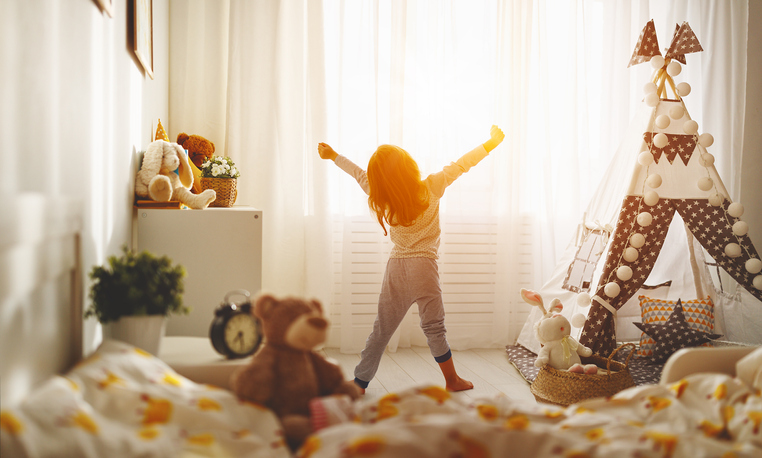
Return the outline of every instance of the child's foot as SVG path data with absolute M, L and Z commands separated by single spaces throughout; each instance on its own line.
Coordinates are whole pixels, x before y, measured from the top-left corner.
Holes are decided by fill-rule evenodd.
M 446 383 L 446 387 L 447 391 L 453 392 L 464 391 L 469 390 L 474 388 L 473 383 L 462 378 L 458 376 L 455 380 Z

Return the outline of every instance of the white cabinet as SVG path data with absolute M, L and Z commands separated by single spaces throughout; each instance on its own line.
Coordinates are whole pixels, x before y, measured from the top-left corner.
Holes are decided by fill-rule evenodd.
M 133 221 L 133 248 L 138 252 L 146 250 L 155 254 L 168 256 L 174 263 L 183 265 L 186 270 L 184 285 L 183 303 L 191 308 L 190 315 L 171 315 L 167 325 L 167 336 L 192 336 L 207 337 L 216 307 L 221 303 L 227 292 L 237 289 L 249 290 L 253 298 L 261 290 L 262 266 L 262 211 L 251 207 L 235 206 L 222 208 L 211 207 L 204 210 L 144 208 L 136 208 Z

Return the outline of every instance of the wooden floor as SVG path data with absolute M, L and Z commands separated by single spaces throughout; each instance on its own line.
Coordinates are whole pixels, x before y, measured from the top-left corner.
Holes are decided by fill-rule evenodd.
M 464 398 L 492 397 L 501 393 L 511 398 L 535 402 L 535 398 L 531 393 L 527 382 L 510 362 L 504 349 L 476 349 L 464 351 L 452 351 L 456 370 L 461 377 L 474 383 L 474 389 L 455 394 Z M 395 352 L 387 351 L 382 359 L 376 376 L 370 383 L 366 391 L 366 397 L 374 398 L 382 396 L 390 392 L 397 392 L 417 384 L 428 383 L 444 386 L 444 379 L 435 360 L 430 353 L 428 347 L 414 347 L 410 348 L 400 348 Z M 326 348 L 321 351 L 328 357 L 333 359 L 342 367 L 345 377 L 349 379 L 353 378 L 354 369 L 360 359 L 359 354 L 341 354 L 338 349 Z

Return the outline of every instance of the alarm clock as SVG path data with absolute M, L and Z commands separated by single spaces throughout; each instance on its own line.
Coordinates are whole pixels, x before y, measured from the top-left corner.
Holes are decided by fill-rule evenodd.
M 242 358 L 253 354 L 261 344 L 262 338 L 262 329 L 260 321 L 251 312 L 250 293 L 246 290 L 235 290 L 227 293 L 222 303 L 216 308 L 210 328 L 210 339 L 215 350 L 229 359 Z M 236 295 L 244 296 L 245 300 L 239 303 L 231 302 L 229 298 Z

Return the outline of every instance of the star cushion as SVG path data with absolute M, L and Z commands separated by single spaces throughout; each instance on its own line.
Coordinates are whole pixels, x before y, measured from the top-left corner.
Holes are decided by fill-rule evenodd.
M 659 364 L 664 363 L 672 353 L 682 348 L 699 346 L 711 340 L 721 337 L 721 335 L 702 332 L 694 329 L 686 322 L 681 302 L 679 299 L 667 321 L 662 324 L 654 324 L 634 322 L 633 324 L 651 337 L 656 342 L 653 349 L 653 353 L 650 358 L 652 363 Z

